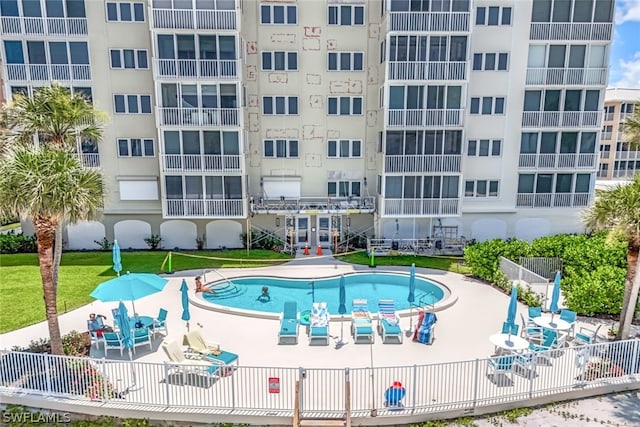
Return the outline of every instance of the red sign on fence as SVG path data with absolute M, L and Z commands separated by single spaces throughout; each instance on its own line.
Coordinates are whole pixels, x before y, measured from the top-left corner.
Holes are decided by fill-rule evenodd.
M 268 389 L 269 393 L 280 393 L 280 379 L 277 377 L 269 377 L 268 380 Z

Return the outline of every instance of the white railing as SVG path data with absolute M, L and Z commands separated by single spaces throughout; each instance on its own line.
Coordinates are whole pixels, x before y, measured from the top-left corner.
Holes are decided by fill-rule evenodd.
M 607 68 L 528 68 L 526 75 L 526 84 L 537 85 L 605 85 L 607 82 Z
M 0 17 L 1 26 L 0 33 L 7 35 L 39 35 L 62 36 L 80 36 L 88 34 L 87 27 L 87 18 L 61 18 L 39 17 Z
M 604 140 L 611 140 L 613 135 L 613 132 L 602 132 L 601 135 L 601 139 Z
M 640 151 L 634 150 L 630 151 L 626 150 L 618 150 L 615 155 L 615 159 L 618 160 L 640 160 Z
M 633 178 L 639 170 L 635 169 L 629 169 L 615 168 L 617 169 L 613 169 L 612 178 Z
M 387 18 L 388 22 L 387 31 L 404 31 L 413 32 L 417 31 L 432 32 L 470 32 L 470 12 L 400 12 L 394 11 L 389 13 Z
M 91 80 L 91 65 L 63 65 L 57 64 L 53 65 L 45 64 L 6 64 L 6 79 L 12 81 L 28 81 L 45 80 L 68 81 L 84 81 Z
M 199 217 L 242 218 L 246 217 L 244 206 L 245 202 L 241 199 L 167 199 L 163 198 L 163 213 L 164 217 Z
M 425 415 L 463 413 L 471 407 L 485 414 L 505 403 L 512 407 L 526 407 L 544 402 L 565 400 L 575 395 L 590 396 L 640 387 L 640 340 L 632 339 L 580 346 L 570 346 L 537 353 L 532 363 L 515 363 L 512 372 L 488 373 L 490 358 L 408 366 L 342 368 L 221 366 L 211 375 L 195 367 L 168 363 L 82 358 L 23 352 L 0 352 L 0 393 L 3 403 L 19 403 L 21 399 L 41 399 L 44 407 L 82 413 L 93 411 L 98 404 L 102 410 L 117 411 L 123 417 L 133 417 L 141 412 L 156 412 L 157 419 L 200 422 L 203 415 L 215 414 L 218 420 L 261 424 L 270 417 L 288 417 L 342 419 L 346 416 L 359 425 L 371 420 L 371 412 L 377 412 L 376 425 L 392 425 L 425 419 Z M 400 407 L 385 405 L 384 391 L 396 381 L 400 381 L 407 392 Z M 278 378 L 278 393 L 270 393 L 267 378 Z
M 168 126 L 239 126 L 240 122 L 240 108 L 190 108 L 168 107 L 158 107 L 158 114 L 161 125 Z
M 613 121 L 615 117 L 615 114 L 612 112 L 607 112 L 604 117 L 604 121 Z
M 388 63 L 390 80 L 466 80 L 466 62 L 425 62 L 403 61 L 392 61 Z
M 611 39 L 613 26 L 613 23 L 531 23 L 530 32 L 530 40 L 598 40 L 607 41 Z
M 535 194 L 529 193 L 517 193 L 516 207 L 544 208 L 549 207 L 585 207 L 589 205 L 590 197 L 590 193 L 539 193 Z
M 194 59 L 155 59 L 156 71 L 156 76 L 163 78 L 175 78 L 180 79 L 184 77 L 193 77 L 219 79 L 237 79 L 239 76 L 239 60 L 206 60 L 202 59 L 198 60 Z
M 460 215 L 460 198 L 427 199 L 410 199 L 404 198 L 398 199 L 382 198 L 382 216 L 455 216 Z
M 427 110 L 423 109 L 389 109 L 387 126 L 391 127 L 420 126 L 448 126 L 457 127 L 462 126 L 463 113 L 463 109 L 431 109 Z
M 82 163 L 84 167 L 91 168 L 99 168 L 100 166 L 100 157 L 99 153 L 78 153 L 78 156 Z
M 385 155 L 385 173 L 416 172 L 461 172 L 461 155 L 457 154 L 443 154 L 441 155 Z
M 375 211 L 375 202 L 376 198 L 372 196 L 362 197 L 358 196 L 340 197 L 302 197 L 293 199 L 291 198 L 271 198 L 259 196 L 255 196 L 250 198 L 250 204 L 252 212 L 285 214 L 294 212 L 304 214 L 333 213 L 341 213 L 345 214 L 354 213 L 371 213 Z
M 238 13 L 234 10 L 204 10 L 182 9 L 154 9 L 152 11 L 152 28 L 157 29 L 191 29 L 214 30 L 235 30 L 239 28 L 238 19 Z
M 559 168 L 587 168 L 592 169 L 596 167 L 597 161 L 597 155 L 594 153 L 553 153 L 549 154 L 520 154 L 519 159 L 519 168 L 532 168 L 541 169 L 548 168 L 552 169 Z
M 230 155 L 196 154 L 192 155 L 182 154 L 162 154 L 163 166 L 163 172 L 181 172 L 202 171 L 213 172 L 217 171 L 222 172 L 241 172 L 241 164 L 242 156 L 238 155 Z
M 438 237 L 431 237 L 412 239 L 391 239 L 387 238 L 379 239 L 372 238 L 367 240 L 367 251 L 369 254 L 373 252 L 376 256 L 392 256 L 400 254 L 405 255 L 441 255 L 445 254 L 452 255 L 462 255 L 468 242 L 465 236 L 452 238 Z M 424 304 L 417 303 L 418 307 Z
M 568 112 L 562 111 L 523 111 L 522 126 L 527 127 L 593 127 L 600 128 L 602 113 L 599 111 L 572 111 Z

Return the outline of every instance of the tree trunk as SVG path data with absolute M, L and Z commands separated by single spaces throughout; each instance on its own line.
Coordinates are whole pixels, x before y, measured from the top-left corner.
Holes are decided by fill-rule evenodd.
M 55 234 L 54 242 L 53 263 L 53 267 L 52 274 L 54 290 L 57 299 L 58 280 L 58 276 L 61 259 L 62 251 L 62 225 L 61 223 L 56 227 Z
M 638 251 L 638 247 L 630 245 L 627 255 L 628 265 L 628 271 L 625 286 L 625 290 L 619 324 L 618 333 L 615 339 L 624 339 L 629 338 L 631 323 L 634 317 L 638 297 L 638 293 L 640 289 L 640 274 L 636 274 L 640 266 L 640 259 Z
M 43 293 L 46 315 L 48 325 L 52 354 L 62 355 L 64 353 L 57 312 L 57 303 L 56 292 L 54 288 L 53 275 L 53 241 L 58 225 L 57 221 L 50 217 L 36 216 L 33 220 L 34 228 L 36 233 L 40 271 L 43 288 Z

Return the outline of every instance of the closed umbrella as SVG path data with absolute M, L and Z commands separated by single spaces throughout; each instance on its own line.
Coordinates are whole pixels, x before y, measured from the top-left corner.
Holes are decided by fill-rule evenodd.
M 346 294 L 345 279 L 344 275 L 341 275 L 339 286 L 339 303 L 338 312 L 341 316 L 341 335 L 340 339 L 337 343 L 338 347 L 347 343 L 343 338 L 344 316 L 346 312 Z
M 115 320 L 119 328 L 120 332 L 119 331 L 124 347 L 128 350 L 129 358 L 132 361 L 133 336 L 132 338 L 130 320 L 127 309 L 123 302 L 120 301 L 117 314 Z M 130 390 L 136 386 L 136 377 L 135 368 L 132 363 L 132 374 L 133 384 L 126 390 Z
M 117 274 L 117 276 L 120 276 L 120 272 L 122 271 L 121 256 L 119 244 L 118 244 L 117 240 L 114 240 L 112 251 L 113 269 Z
M 549 308 L 552 314 L 550 325 L 554 327 L 553 320 L 554 315 L 558 310 L 558 305 L 560 294 L 560 288 L 561 274 L 559 270 L 556 274 L 554 281 L 551 300 Z
M 185 279 L 183 279 L 180 290 L 181 292 L 181 298 L 183 311 L 182 314 L 182 320 L 186 321 L 187 332 L 189 332 L 189 326 L 190 314 L 189 310 L 188 291 L 188 287 Z
M 515 325 L 517 310 L 517 299 L 518 291 L 516 286 L 513 286 L 511 292 L 510 300 L 508 308 L 506 323 L 509 325 L 509 330 L 508 343 L 511 339 L 511 332 Z
M 413 304 L 415 300 L 415 263 L 412 263 L 410 268 L 409 285 L 409 292 L 407 300 L 410 306 L 410 325 L 409 330 L 410 334 L 413 330 L 412 323 L 412 312 Z
M 128 301 L 132 301 L 134 313 L 136 313 L 134 301 L 149 295 L 162 291 L 169 280 L 154 274 L 138 273 L 127 273 L 127 274 L 117 277 L 99 284 L 89 295 L 103 302 Z

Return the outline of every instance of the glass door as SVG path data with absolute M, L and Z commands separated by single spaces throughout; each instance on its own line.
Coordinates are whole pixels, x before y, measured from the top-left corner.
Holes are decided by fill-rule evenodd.
M 304 244 L 309 241 L 309 217 L 296 217 L 296 246 L 300 247 L 304 247 Z
M 331 244 L 330 238 L 331 224 L 331 217 L 318 215 L 317 220 L 317 245 L 325 248 L 329 248 Z

